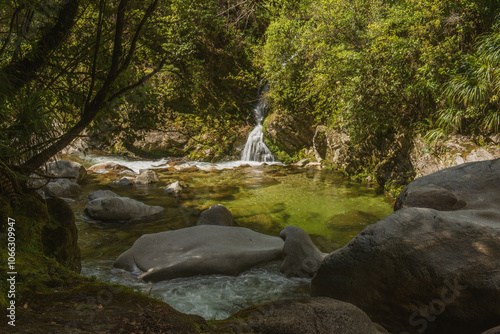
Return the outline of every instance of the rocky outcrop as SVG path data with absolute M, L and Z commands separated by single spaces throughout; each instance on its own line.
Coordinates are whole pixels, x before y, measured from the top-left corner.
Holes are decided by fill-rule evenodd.
M 308 148 L 312 146 L 312 141 L 314 134 L 314 127 L 313 129 L 314 118 L 310 115 L 301 113 L 293 114 L 276 112 L 270 115 L 269 115 L 264 124 L 264 129 L 265 137 L 272 141 L 274 143 L 282 150 L 291 155 L 292 155 L 304 148 Z
M 225 226 L 201 225 L 176 230 L 144 235 L 136 241 L 130 249 L 120 255 L 114 263 L 115 267 L 131 271 L 140 270 L 145 273 L 140 278 L 152 282 L 182 277 L 213 274 L 235 275 L 259 264 L 280 258 L 283 241 L 279 238 L 258 233 L 246 228 Z
M 377 334 L 388 333 L 385 329 L 373 323 L 367 315 L 359 308 L 351 304 L 324 297 L 308 298 L 298 300 L 281 300 L 256 306 L 240 311 L 232 316 L 230 321 L 223 322 L 223 327 L 238 333 L 293 334 Z
M 48 163 L 45 167 L 45 173 L 50 176 L 58 178 L 65 178 L 70 180 L 74 182 L 80 183 L 86 177 L 87 173 L 85 168 L 79 163 L 73 161 L 63 160 L 59 160 L 57 161 Z
M 171 156 L 182 156 L 184 153 L 184 148 L 188 141 L 186 137 L 174 127 L 172 127 L 166 131 L 158 131 L 154 130 L 146 133 L 139 133 L 140 138 L 135 140 L 135 142 L 131 145 L 127 145 L 131 151 L 142 156 L 158 157 Z
M 283 261 L 280 268 L 281 273 L 288 277 L 311 277 L 315 274 L 324 258 L 327 254 L 323 253 L 316 247 L 307 233 L 303 230 L 295 226 L 290 225 L 284 228 L 280 233 L 280 237 L 285 242 L 283 248 Z
M 85 214 L 94 219 L 105 222 L 121 222 L 148 218 L 164 211 L 163 207 L 157 206 L 150 206 L 131 198 L 114 196 L 109 193 L 115 194 L 111 192 L 104 194 L 100 193 L 99 197 L 89 201 L 84 210 Z
M 464 164 L 441 171 L 414 181 L 398 197 L 395 213 L 366 228 L 346 246 L 332 253 L 325 258 L 312 282 L 312 295 L 330 297 L 352 303 L 365 311 L 373 319 L 389 330 L 398 333 L 404 331 L 413 333 L 477 333 L 497 325 L 500 321 L 500 240 L 500 159 L 496 160 Z
M 210 208 L 202 212 L 196 224 L 197 225 L 209 225 L 230 226 L 235 226 L 236 224 L 233 217 L 231 213 L 224 205 L 220 204 L 216 204 L 211 206 Z

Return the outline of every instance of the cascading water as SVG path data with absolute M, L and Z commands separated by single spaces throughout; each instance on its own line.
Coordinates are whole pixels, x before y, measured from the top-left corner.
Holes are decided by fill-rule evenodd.
M 274 157 L 269 149 L 264 142 L 263 137 L 263 121 L 266 115 L 267 107 L 267 99 L 264 97 L 259 100 L 254 109 L 254 113 L 256 120 L 257 124 L 255 128 L 253 129 L 249 135 L 242 154 L 242 160 L 245 161 L 274 162 L 275 161 Z M 267 91 L 267 84 L 262 91 Z M 265 94 L 259 94 L 262 96 Z

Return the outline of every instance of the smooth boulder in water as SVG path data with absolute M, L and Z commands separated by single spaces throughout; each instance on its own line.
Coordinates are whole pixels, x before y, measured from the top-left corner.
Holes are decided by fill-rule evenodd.
M 150 206 L 136 200 L 129 198 L 120 196 L 108 190 L 99 190 L 87 196 L 89 201 L 84 210 L 85 214 L 94 219 L 106 222 L 121 222 L 147 218 L 160 213 L 165 210 L 159 206 Z
M 281 258 L 284 243 L 280 238 L 258 233 L 247 228 L 230 226 L 200 225 L 176 230 L 144 235 L 137 240 L 130 249 L 121 254 L 114 263 L 115 267 L 131 271 L 140 270 L 144 272 L 140 277 L 145 280 L 153 282 L 181 277 L 188 277 L 198 275 L 220 274 L 225 275 L 236 275 L 257 265 Z

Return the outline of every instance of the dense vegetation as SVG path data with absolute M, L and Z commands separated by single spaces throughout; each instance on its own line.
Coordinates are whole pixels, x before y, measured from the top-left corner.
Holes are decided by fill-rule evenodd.
M 218 159 L 235 151 L 235 144 L 243 138 L 253 120 L 250 113 L 260 81 L 270 82 L 270 111 L 288 114 L 303 113 L 314 116 L 315 122 L 349 133 L 353 144 L 375 148 L 401 134 L 411 138 L 417 133 L 426 134 L 430 141 L 455 133 L 479 136 L 499 132 L 499 99 L 500 25 L 498 0 L 327 0 L 311 1 L 277 0 L 271 1 L 243 0 L 196 1 L 68 0 L 10 0 L 0 4 L 0 110 L 1 116 L 0 153 L 3 164 L 36 168 L 80 135 L 91 135 L 116 149 L 131 143 L 147 130 L 176 131 L 188 138 L 181 153 L 195 158 Z
M 401 133 L 411 134 L 433 130 L 433 137 L 454 131 L 469 134 L 486 134 L 498 130 L 499 113 L 497 101 L 498 94 L 499 8 L 498 1 L 452 0 L 395 1 L 373 0 L 324 0 L 299 3 L 291 10 L 287 8 L 270 25 L 266 33 L 266 43 L 263 49 L 264 66 L 273 85 L 270 93 L 274 108 L 293 113 L 303 111 L 314 114 L 318 122 L 347 131 L 356 143 L 372 142 Z

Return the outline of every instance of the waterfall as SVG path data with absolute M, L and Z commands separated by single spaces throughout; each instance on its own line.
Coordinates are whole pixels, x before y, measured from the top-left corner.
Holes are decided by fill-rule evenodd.
M 263 126 L 263 121 L 266 115 L 267 107 L 267 99 L 264 97 L 259 100 L 256 105 L 253 111 L 257 124 L 254 128 L 249 135 L 246 143 L 242 153 L 242 161 L 251 161 L 274 162 L 275 160 L 270 150 L 265 144 L 263 140 L 263 134 L 262 130 Z M 267 91 L 267 84 L 262 91 Z M 265 94 L 260 94 L 258 95 L 262 96 Z

